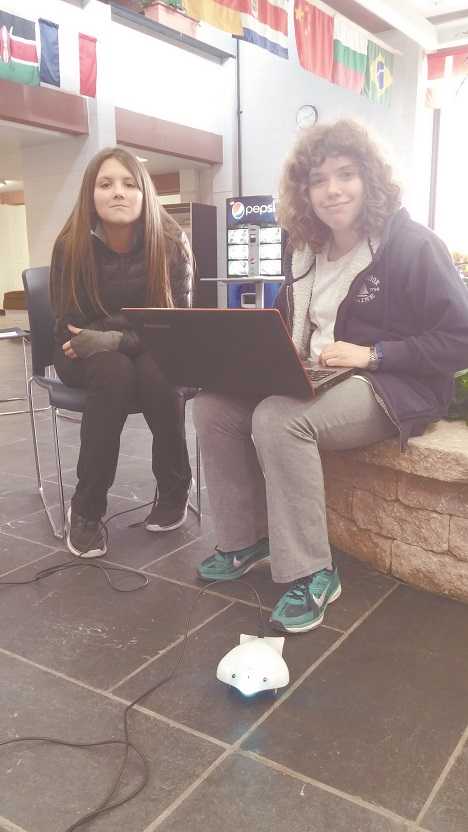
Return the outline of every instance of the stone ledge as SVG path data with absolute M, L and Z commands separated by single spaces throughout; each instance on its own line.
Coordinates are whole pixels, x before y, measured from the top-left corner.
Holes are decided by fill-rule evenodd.
M 410 440 L 408 450 L 401 454 L 397 440 L 391 440 L 353 451 L 322 453 L 330 542 L 338 548 L 371 564 L 380 571 L 393 575 L 418 587 L 468 602 L 468 428 L 463 421 L 453 422 L 441 421 L 429 427 L 424 435 Z
M 330 459 L 332 464 L 334 459 L 344 468 L 345 461 L 371 464 L 428 478 L 448 482 L 468 483 L 468 427 L 463 420 L 450 422 L 442 420 L 429 426 L 423 436 L 410 438 L 407 449 L 401 454 L 398 440 L 392 439 L 364 448 L 351 451 L 337 452 L 328 452 L 323 456 Z

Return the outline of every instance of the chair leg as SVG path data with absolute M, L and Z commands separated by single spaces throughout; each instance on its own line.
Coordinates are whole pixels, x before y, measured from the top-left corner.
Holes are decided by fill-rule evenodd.
M 25 386 L 26 396 L 16 397 L 12 397 L 0 400 L 1 403 L 17 401 L 28 401 L 29 405 L 28 409 L 22 409 L 14 411 L 8 411 L 0 412 L 0 416 L 14 415 L 25 414 L 30 412 L 31 403 L 29 401 L 28 383 L 29 379 L 29 373 L 27 359 L 27 353 L 26 348 L 27 340 L 24 336 L 22 339 L 23 349 L 23 354 L 25 377 Z M 47 406 L 42 408 L 37 408 L 35 412 L 41 412 L 47 410 Z
M 67 413 L 63 413 L 60 409 L 57 408 L 57 417 L 74 422 L 81 422 L 81 415 L 79 416 L 71 415 Z M 52 365 L 48 368 L 50 377 L 57 378 L 57 374 L 54 366 Z
M 61 523 L 62 529 L 59 535 L 64 540 L 66 528 L 66 516 L 64 496 L 63 485 L 61 460 L 60 449 L 58 437 L 57 414 L 57 408 L 51 406 L 51 411 L 53 431 L 54 445 L 56 460 L 56 464 L 58 487 L 58 491 L 61 514 Z
M 54 436 L 58 481 L 58 488 L 62 517 L 62 529 L 58 528 L 55 523 L 49 508 L 45 499 L 39 455 L 38 449 L 37 434 L 35 419 L 35 413 L 33 405 L 32 386 L 34 378 L 30 378 L 27 387 L 30 414 L 34 455 L 35 459 L 37 482 L 38 489 L 50 526 L 55 537 L 63 540 L 65 535 L 65 513 L 62 478 L 60 460 L 60 452 L 58 448 L 58 440 L 55 408 L 51 408 L 52 427 Z
M 202 517 L 201 490 L 201 457 L 198 436 L 196 436 L 196 484 L 195 482 L 196 490 L 196 501 L 195 506 L 189 499 L 188 506 L 196 515 L 201 521 Z

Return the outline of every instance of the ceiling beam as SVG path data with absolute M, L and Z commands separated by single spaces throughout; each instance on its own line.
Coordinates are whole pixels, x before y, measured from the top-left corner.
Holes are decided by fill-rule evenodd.
M 422 15 L 413 10 L 399 0 L 357 0 L 359 5 L 387 23 L 389 28 L 394 28 L 421 45 L 426 51 L 435 51 L 439 45 L 435 26 Z M 333 6 L 333 0 L 329 3 Z

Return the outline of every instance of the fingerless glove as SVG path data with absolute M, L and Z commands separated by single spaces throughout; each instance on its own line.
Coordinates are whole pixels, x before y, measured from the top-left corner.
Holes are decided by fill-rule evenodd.
M 79 358 L 87 358 L 96 353 L 107 351 L 117 351 L 123 336 L 122 332 L 112 330 L 105 332 L 83 329 L 79 334 L 74 336 L 70 339 L 72 348 Z

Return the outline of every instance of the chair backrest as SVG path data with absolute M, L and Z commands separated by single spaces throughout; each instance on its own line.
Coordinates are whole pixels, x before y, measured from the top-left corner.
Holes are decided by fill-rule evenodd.
M 46 368 L 53 363 L 54 343 L 54 331 L 55 319 L 49 298 L 49 267 L 37 267 L 24 270 L 22 276 L 26 299 L 26 304 L 29 317 L 31 336 L 32 370 L 34 375 L 43 376 Z

